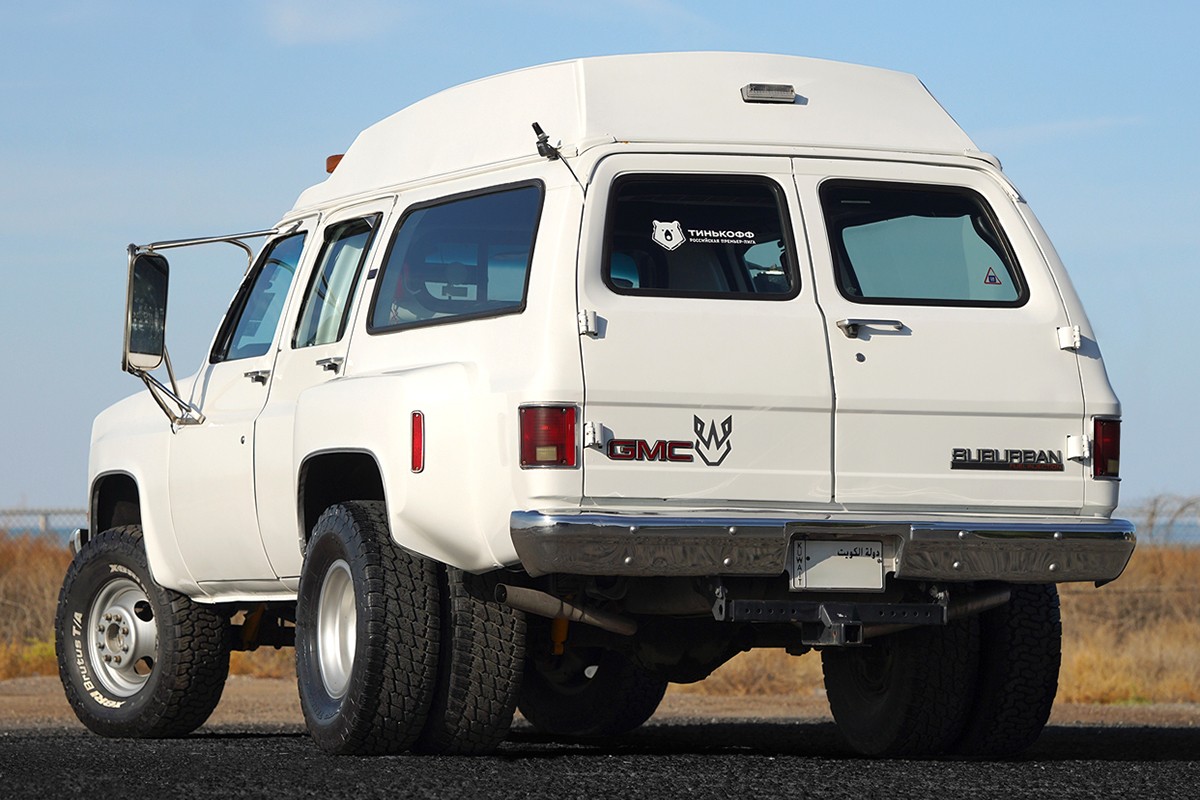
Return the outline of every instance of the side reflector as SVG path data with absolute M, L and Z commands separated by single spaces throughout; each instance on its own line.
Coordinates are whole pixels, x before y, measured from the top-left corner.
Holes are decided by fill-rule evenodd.
M 741 94 L 744 102 L 763 103 L 772 103 L 793 104 L 796 99 L 796 93 L 793 85 L 782 84 L 750 83 L 741 88 Z
M 337 154 L 326 157 L 325 168 L 327 173 L 331 175 L 340 163 L 344 156 L 344 154 Z
M 1093 477 L 1119 478 L 1120 446 L 1120 420 L 1096 418 L 1094 422 L 1094 431 L 1095 443 L 1093 455 Z
M 574 468 L 577 463 L 576 428 L 576 408 L 572 406 L 527 406 L 519 408 L 520 448 L 520 462 L 522 468 L 537 467 L 557 467 Z
M 411 469 L 413 473 L 421 473 L 424 468 L 425 453 L 424 442 L 425 434 L 423 413 L 419 411 L 412 412 L 411 427 Z

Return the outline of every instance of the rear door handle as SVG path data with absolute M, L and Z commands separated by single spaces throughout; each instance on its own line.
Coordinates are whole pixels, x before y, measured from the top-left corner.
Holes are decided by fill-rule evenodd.
M 244 373 L 244 377 L 249 378 L 252 382 L 266 384 L 271 370 L 252 370 Z
M 338 356 L 323 358 L 319 359 L 314 363 L 327 371 L 332 371 L 335 375 L 339 373 L 345 358 Z
M 868 327 L 887 328 L 898 331 L 903 330 L 905 326 L 900 320 L 850 318 L 836 321 L 836 325 L 840 328 L 847 338 L 858 338 L 859 329 L 864 326 Z

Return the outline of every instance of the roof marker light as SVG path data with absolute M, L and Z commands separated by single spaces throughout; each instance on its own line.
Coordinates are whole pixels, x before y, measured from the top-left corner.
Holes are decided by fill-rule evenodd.
M 795 103 L 796 97 L 794 86 L 789 84 L 750 83 L 741 88 L 741 94 L 744 102 L 763 103 L 774 103 L 791 104 Z
M 331 155 L 326 158 L 325 169 L 328 174 L 332 174 L 337 167 L 339 165 L 345 154 L 337 154 L 335 155 Z

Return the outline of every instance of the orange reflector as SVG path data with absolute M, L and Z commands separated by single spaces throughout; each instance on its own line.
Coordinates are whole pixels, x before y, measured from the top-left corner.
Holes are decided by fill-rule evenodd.
M 344 156 L 344 154 L 337 154 L 335 155 L 331 155 L 326 158 L 325 167 L 327 173 L 332 174 L 340 163 Z

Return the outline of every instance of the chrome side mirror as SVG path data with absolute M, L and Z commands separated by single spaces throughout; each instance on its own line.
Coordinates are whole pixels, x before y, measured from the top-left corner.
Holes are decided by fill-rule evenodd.
M 123 370 L 135 374 L 150 372 L 162 364 L 165 354 L 165 331 L 168 289 L 169 265 L 165 257 L 153 252 L 137 253 L 131 248 L 130 254 L 123 359 Z

